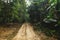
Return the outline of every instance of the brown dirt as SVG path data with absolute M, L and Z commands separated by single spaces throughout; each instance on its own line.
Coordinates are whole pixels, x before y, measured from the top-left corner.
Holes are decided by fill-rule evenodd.
M 16 24 L 7 26 L 0 26 L 0 40 L 57 40 L 53 37 L 48 37 L 43 33 L 38 31 L 38 32 L 34 30 L 32 25 L 28 23 L 25 23 L 21 26 L 20 24 Z M 37 33 L 36 34 L 36 32 L 37 32 Z
M 14 25 L 1 25 L 0 28 L 0 40 L 11 40 L 12 38 L 13 36 L 14 38 L 14 34 L 15 36 L 17 32 L 20 27 L 20 25 L 18 24 Z

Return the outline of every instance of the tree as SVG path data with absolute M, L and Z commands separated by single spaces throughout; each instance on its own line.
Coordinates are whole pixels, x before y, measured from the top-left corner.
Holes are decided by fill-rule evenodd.
M 44 0 L 46 1 L 43 1 L 39 2 L 41 1 L 36 1 L 34 0 L 33 2 L 28 9 L 28 11 L 30 15 L 31 20 L 37 22 L 38 21 L 42 22 L 43 20 L 47 15 L 49 10 L 47 10 L 47 9 L 49 5 L 48 6 L 48 1 Z
M 1 4 L 0 8 L 1 12 L 0 10 L 1 20 L 0 24 L 1 23 L 7 23 L 16 22 L 14 23 L 18 22 L 19 23 L 24 21 L 25 19 L 26 21 L 25 15 L 26 17 L 26 5 L 25 0 L 20 1 L 22 0 L 12 0 L 14 1 L 9 0 L 5 1 L 7 0 L 3 0 L 1 1 L 0 2 L 1 3 L 0 6 Z

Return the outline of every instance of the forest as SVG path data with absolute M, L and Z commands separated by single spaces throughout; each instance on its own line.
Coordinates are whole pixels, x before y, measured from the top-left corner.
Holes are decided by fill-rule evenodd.
M 11 26 L 12 28 L 18 25 L 20 26 L 22 25 L 22 26 L 25 25 L 26 26 L 28 24 L 29 27 L 28 27 L 28 29 L 25 29 L 28 30 L 29 28 L 32 24 L 33 28 L 35 28 L 34 30 L 37 30 L 38 32 L 36 32 L 37 34 L 38 32 L 42 31 L 45 35 L 49 37 L 52 37 L 52 36 L 58 40 L 60 40 L 60 0 L 0 0 L 0 28 L 2 28 L 3 27 L 3 29 L 2 30 L 4 30 L 4 28 L 6 28 L 6 29 L 9 28 L 10 29 L 10 27 L 9 26 Z M 20 27 L 16 27 L 16 30 L 19 30 Z M 6 40 L 2 38 L 2 39 L 1 39 L 1 35 L 0 35 L 0 40 Z M 31 32 L 31 35 L 35 35 Z M 21 40 L 21 39 L 15 39 L 15 40 Z M 44 39 L 44 40 L 50 40 L 50 39 Z M 30 40 L 35 40 L 35 39 L 30 39 Z M 51 39 L 51 40 L 55 40 L 55 39 Z M 29 29 L 32 30 L 32 28 Z M 10 40 L 9 38 L 7 40 Z M 6 25 L 7 27 L 5 27 Z M 25 38 L 24 40 L 26 40 Z M 38 40 L 40 40 L 39 38 Z M 1 32 L 1 29 L 0 32 Z M 16 33 L 17 31 L 15 32 Z M 29 40 L 29 39 L 26 39 Z M 22 24 L 24 24 L 22 25 Z M 16 25 L 14 26 L 14 25 Z M 23 28 L 24 29 L 24 27 Z M 28 34 L 28 32 L 27 33 Z M 26 24 L 26 25 L 25 24 Z M 13 26 L 12 25 L 13 25 Z M 3 26 L 4 26 L 4 27 Z M 17 29 L 18 28 L 18 29 Z M 2 36 L 3 37 L 3 36 Z M 23 39 L 22 39 L 23 40 Z M 37 39 L 36 39 L 37 40 Z

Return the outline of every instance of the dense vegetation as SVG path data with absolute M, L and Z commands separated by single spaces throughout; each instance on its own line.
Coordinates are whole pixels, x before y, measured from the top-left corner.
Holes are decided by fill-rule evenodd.
M 58 40 L 60 37 L 60 33 L 59 35 L 60 31 L 59 32 L 60 28 L 60 0 L 32 0 L 32 3 L 30 0 L 31 3 L 27 8 L 25 0 L 20 0 L 6 1 L 0 0 L 0 24 L 13 23 L 20 23 L 29 22 L 33 24 L 35 24 L 35 26 L 36 26 L 44 31 L 46 34 L 52 36 L 50 35 L 54 35 L 53 34 L 58 36 Z

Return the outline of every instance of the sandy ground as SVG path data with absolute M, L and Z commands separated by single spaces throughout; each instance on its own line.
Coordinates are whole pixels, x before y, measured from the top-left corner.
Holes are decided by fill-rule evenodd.
M 34 31 L 32 26 L 30 24 L 24 23 L 26 24 L 23 24 L 21 28 L 19 30 L 17 34 L 13 39 L 14 40 L 39 40 L 41 39 L 37 36 L 39 35 L 36 35 Z

